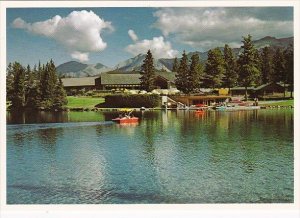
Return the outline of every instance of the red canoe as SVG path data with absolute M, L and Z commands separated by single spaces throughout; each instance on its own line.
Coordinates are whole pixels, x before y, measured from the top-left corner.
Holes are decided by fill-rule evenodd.
M 139 119 L 140 118 L 134 117 L 129 117 L 131 118 L 124 117 L 120 118 L 116 118 L 111 120 L 120 124 L 127 123 L 137 123 Z

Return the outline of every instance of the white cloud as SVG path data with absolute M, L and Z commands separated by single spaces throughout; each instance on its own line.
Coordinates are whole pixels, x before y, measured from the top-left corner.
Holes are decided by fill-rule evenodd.
M 75 51 L 75 53 L 74 51 L 71 55 L 71 57 L 78 60 L 82 62 L 84 62 L 89 60 L 89 55 L 88 53 L 84 53 Z
M 174 58 L 178 53 L 178 51 L 173 49 L 171 43 L 168 41 L 164 41 L 164 36 L 159 36 L 161 37 L 155 37 L 151 40 L 146 39 L 138 41 L 137 40 L 134 44 L 128 45 L 125 49 L 126 51 L 134 55 L 142 54 L 146 54 L 149 49 L 151 50 L 152 54 L 155 58 Z
M 20 18 L 15 19 L 12 24 L 14 28 L 24 29 L 31 33 L 44 36 L 55 40 L 65 47 L 69 52 L 73 58 L 82 61 L 87 61 L 90 52 L 96 52 L 103 51 L 107 47 L 107 43 L 104 42 L 101 37 L 101 32 L 105 29 L 113 30 L 111 22 L 107 22 L 102 19 L 92 11 L 81 10 L 83 11 L 75 11 L 71 12 L 68 16 L 64 17 L 57 15 L 50 19 L 44 21 L 32 23 L 28 23 Z
M 130 29 L 128 32 L 128 34 L 133 41 L 137 41 L 138 39 L 138 38 L 134 31 Z
M 224 46 L 225 43 L 235 45 L 240 44 L 243 36 L 250 34 L 253 36 L 253 39 L 258 39 L 268 35 L 278 37 L 287 37 L 293 35 L 293 21 L 283 18 L 282 19 L 274 13 L 272 15 L 273 20 L 269 18 L 267 13 L 273 12 L 270 8 L 265 9 L 263 8 L 207 8 L 164 8 L 155 12 L 154 15 L 158 19 L 153 26 L 161 30 L 164 36 L 173 37 L 179 42 L 190 45 L 198 49 L 205 50 L 217 46 Z

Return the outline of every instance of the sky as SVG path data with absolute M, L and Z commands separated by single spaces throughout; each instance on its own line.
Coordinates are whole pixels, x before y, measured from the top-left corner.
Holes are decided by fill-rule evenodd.
M 113 67 L 120 62 L 145 52 L 150 48 L 155 58 L 168 58 L 181 57 L 183 50 L 187 52 L 196 51 L 205 51 L 218 46 L 222 46 L 226 43 L 233 47 L 240 47 L 242 37 L 251 34 L 254 40 L 269 36 L 280 38 L 293 36 L 293 7 L 219 7 L 209 8 L 205 7 L 193 8 L 150 8 L 115 8 L 7 8 L 7 63 L 17 61 L 24 65 L 33 65 L 39 62 L 44 63 L 52 58 L 56 65 L 72 60 L 90 64 L 101 63 L 109 67 Z

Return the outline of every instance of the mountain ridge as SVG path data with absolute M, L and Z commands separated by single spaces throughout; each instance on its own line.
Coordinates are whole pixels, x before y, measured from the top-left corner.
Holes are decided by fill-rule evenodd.
M 57 69 L 58 75 L 62 77 L 77 77 L 96 76 L 106 72 L 113 71 L 129 72 L 130 71 L 138 71 L 140 70 L 146 55 L 144 54 L 139 54 L 136 56 L 120 62 L 111 68 L 106 66 L 101 63 L 91 64 L 85 64 L 75 61 L 69 61 L 58 66 Z M 291 43 L 293 45 L 294 37 L 277 38 L 270 36 L 266 36 L 257 40 L 253 40 L 253 43 L 256 48 L 260 50 L 264 47 L 268 46 L 274 49 L 279 48 L 287 48 Z M 174 58 L 169 59 L 167 58 L 162 58 L 158 59 L 154 59 L 154 65 L 155 69 L 159 70 L 163 70 L 168 72 L 172 71 L 173 64 Z M 199 51 L 195 51 L 187 53 L 189 60 L 194 53 L 198 54 L 202 63 L 204 63 L 207 59 L 208 51 L 201 52 Z M 239 55 L 243 48 L 231 48 L 236 56 Z M 223 46 L 219 48 L 223 51 Z

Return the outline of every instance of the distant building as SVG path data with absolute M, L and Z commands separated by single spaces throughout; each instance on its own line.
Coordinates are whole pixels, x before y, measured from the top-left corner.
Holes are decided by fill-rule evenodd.
M 247 92 L 250 97 L 258 97 L 277 96 L 283 96 L 285 91 L 287 90 L 289 86 L 286 84 L 285 86 L 284 84 L 271 82 L 271 83 L 264 84 L 257 87 L 247 87 Z M 244 96 L 245 94 L 245 87 L 234 87 L 232 88 L 231 89 L 231 95 L 234 96 Z
M 284 93 L 288 87 L 288 85 L 286 85 L 279 83 L 266 83 L 268 84 L 264 84 L 255 88 L 255 96 L 258 97 L 264 97 L 277 95 L 278 96 L 283 96 L 284 94 Z
M 245 90 L 246 88 L 244 87 L 234 87 L 229 91 L 231 91 L 231 95 L 234 96 L 244 96 L 245 94 Z M 248 95 L 253 95 L 254 93 L 254 89 L 256 88 L 252 87 L 247 87 L 247 90 Z
M 61 79 L 64 87 L 68 94 L 71 90 L 75 90 L 78 91 L 83 89 L 88 90 L 96 89 L 95 83 L 95 79 L 99 77 L 84 77 L 80 78 L 63 78 Z
M 95 89 L 100 90 L 123 89 L 121 88 L 132 89 L 140 89 L 140 80 L 141 74 L 138 72 L 109 72 L 105 73 L 102 73 L 100 76 L 96 77 L 71 78 L 63 78 L 62 80 L 64 87 L 68 92 L 73 89 L 78 90 L 82 89 L 89 90 Z M 166 89 L 175 88 L 175 72 L 156 72 L 156 78 L 154 84 L 157 89 Z
M 116 72 L 113 72 L 109 73 L 103 73 L 99 76 L 101 77 L 96 78 L 96 82 L 97 89 L 103 90 L 107 90 L 119 88 L 134 89 L 140 89 L 140 79 L 138 79 L 142 76 L 138 73 L 128 73 Z

